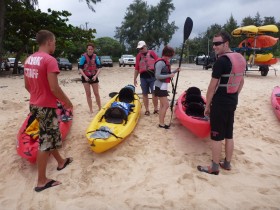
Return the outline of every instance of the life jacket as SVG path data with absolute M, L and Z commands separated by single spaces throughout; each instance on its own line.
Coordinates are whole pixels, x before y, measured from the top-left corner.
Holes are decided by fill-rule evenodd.
M 171 69 L 169 61 L 162 58 L 158 58 L 155 63 L 154 66 L 155 66 L 158 61 L 165 61 L 163 62 L 167 65 L 165 67 L 161 69 L 161 74 L 165 75 L 167 74 L 171 74 Z M 160 80 L 161 82 L 170 83 L 171 79 L 172 78 L 165 78 L 167 79 L 162 79 Z
M 228 82 L 227 84 L 219 84 L 219 87 L 226 87 L 227 89 L 227 93 L 235 93 L 237 92 L 241 81 L 244 75 L 244 73 L 246 69 L 246 62 L 244 58 L 240 53 L 233 52 L 231 53 L 227 53 L 220 56 L 225 56 L 229 58 L 232 65 L 230 74 L 222 74 L 221 77 L 229 77 Z
M 112 107 L 118 107 L 124 110 L 124 111 L 126 115 L 127 117 L 131 111 L 132 107 L 134 107 L 134 105 L 129 103 L 123 102 L 116 102 L 116 101 L 112 103 L 111 106 Z
M 92 76 L 96 74 L 97 70 L 97 66 L 95 61 L 96 59 L 96 54 L 93 54 L 92 58 L 90 60 L 90 58 L 87 54 L 88 53 L 83 54 L 83 55 L 86 59 L 86 64 L 85 62 L 83 70 L 86 76 Z
M 33 140 L 36 140 L 38 138 L 39 134 L 39 123 L 37 119 L 36 120 L 35 115 L 31 115 L 29 118 L 26 128 L 25 133 L 29 135 Z
M 145 55 L 141 53 L 139 65 L 139 73 L 142 73 L 146 71 L 150 70 L 154 71 L 154 66 L 155 60 L 151 55 L 150 50 L 149 49 L 146 55 Z

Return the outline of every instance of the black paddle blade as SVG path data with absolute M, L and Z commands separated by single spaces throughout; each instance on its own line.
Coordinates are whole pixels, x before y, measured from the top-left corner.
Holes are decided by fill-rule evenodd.
M 111 92 L 110 94 L 109 92 L 109 97 L 112 98 L 119 93 L 117 92 Z
M 193 22 L 191 18 L 189 17 L 187 17 L 184 25 L 184 42 L 182 43 L 186 43 L 185 42 L 189 37 L 192 31 L 193 26 Z

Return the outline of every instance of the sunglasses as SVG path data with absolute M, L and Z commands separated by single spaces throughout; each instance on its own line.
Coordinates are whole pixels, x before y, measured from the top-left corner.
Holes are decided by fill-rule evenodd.
M 138 50 L 143 50 L 145 46 L 141 47 L 143 48 L 138 48 Z
M 225 41 L 221 42 L 215 42 L 211 43 L 215 46 L 218 46 L 225 43 Z

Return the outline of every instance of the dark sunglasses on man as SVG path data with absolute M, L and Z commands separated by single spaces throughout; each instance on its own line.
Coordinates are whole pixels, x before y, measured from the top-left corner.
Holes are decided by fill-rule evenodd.
M 215 46 L 218 46 L 225 43 L 225 41 L 221 42 L 215 42 L 211 43 Z

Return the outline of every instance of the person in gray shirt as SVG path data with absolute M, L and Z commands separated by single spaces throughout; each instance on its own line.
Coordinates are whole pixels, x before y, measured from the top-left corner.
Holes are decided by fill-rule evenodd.
M 175 75 L 175 73 L 179 72 L 180 68 L 175 69 L 177 70 L 171 71 L 170 62 L 170 60 L 174 55 L 175 52 L 173 48 L 168 46 L 165 46 L 162 52 L 162 58 L 157 59 L 156 63 L 155 64 L 155 74 L 156 80 L 154 84 L 154 95 L 158 97 L 160 102 L 159 117 L 159 128 L 162 128 L 169 129 L 170 126 L 165 124 L 164 120 L 166 115 L 166 113 L 169 107 L 169 102 L 167 96 L 169 96 L 168 91 L 168 84 Z

